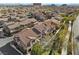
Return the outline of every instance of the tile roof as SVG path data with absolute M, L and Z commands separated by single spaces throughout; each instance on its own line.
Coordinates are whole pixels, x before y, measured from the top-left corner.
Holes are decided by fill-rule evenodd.
M 47 20 L 43 22 L 40 22 L 33 27 L 29 29 L 26 28 L 26 29 L 24 29 L 18 33 L 14 35 L 15 38 L 17 36 L 20 38 L 21 41 L 27 46 L 27 43 L 29 43 L 31 40 L 35 40 L 36 37 L 38 37 L 39 33 L 41 33 L 43 30 L 51 29 L 52 28 L 56 27 L 54 26 L 55 24 L 52 23 L 52 20 Z M 36 32 L 38 32 L 37 34 Z M 34 28 L 36 28 L 34 29 Z M 36 30 L 35 29 L 36 29 Z
M 34 40 L 38 35 L 34 32 L 33 33 L 32 29 L 25 29 L 20 32 L 14 35 L 14 37 L 18 36 L 23 43 L 27 46 L 27 43 L 31 42 L 30 41 L 30 40 Z

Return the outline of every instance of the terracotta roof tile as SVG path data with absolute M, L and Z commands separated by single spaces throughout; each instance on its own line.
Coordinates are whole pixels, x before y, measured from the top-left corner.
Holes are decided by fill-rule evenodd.
M 34 31 L 33 33 L 32 29 L 25 29 L 20 32 L 14 35 L 15 37 L 18 36 L 22 42 L 23 42 L 26 46 L 29 41 L 30 43 L 30 40 L 35 40 L 34 39 L 35 38 L 38 36 Z M 33 39 L 32 39 L 32 38 L 33 38 Z

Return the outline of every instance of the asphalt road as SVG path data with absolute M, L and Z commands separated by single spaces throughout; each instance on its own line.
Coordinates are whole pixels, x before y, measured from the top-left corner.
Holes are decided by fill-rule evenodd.
M 76 46 L 75 45 L 76 49 L 75 47 L 74 52 L 75 55 L 79 55 L 79 17 L 78 15 L 75 21 L 74 21 L 72 30 L 73 36 L 73 40 Z
M 14 41 L 13 40 L 12 37 L 7 37 L 9 38 L 0 38 L 0 55 L 20 55 L 20 53 L 15 50 L 15 49 L 10 46 L 10 42 Z

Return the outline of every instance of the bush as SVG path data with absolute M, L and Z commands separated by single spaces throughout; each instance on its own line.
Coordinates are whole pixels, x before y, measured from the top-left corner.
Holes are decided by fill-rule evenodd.
M 31 53 L 33 55 L 41 55 L 43 52 L 44 51 L 42 47 L 39 43 L 37 43 L 33 45 Z

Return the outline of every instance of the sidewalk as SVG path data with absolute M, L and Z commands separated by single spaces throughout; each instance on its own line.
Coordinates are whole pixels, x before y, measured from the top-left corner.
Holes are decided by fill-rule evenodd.
M 11 44 L 9 45 L 13 48 L 22 55 L 24 54 L 14 46 L 16 45 Z
M 71 31 L 71 23 L 69 23 L 68 31 L 66 35 L 65 39 L 63 43 L 62 51 L 61 55 L 67 55 L 67 48 L 70 35 Z

